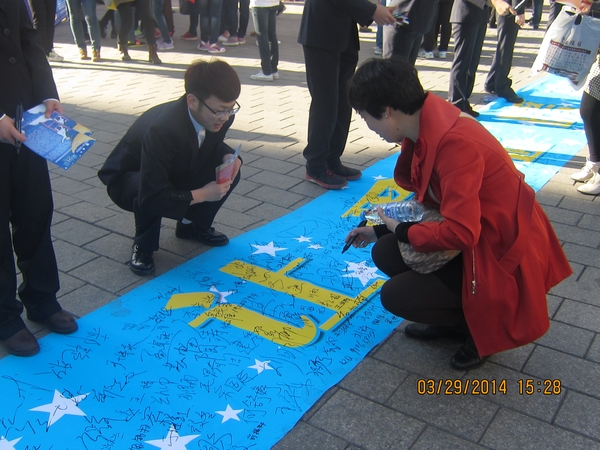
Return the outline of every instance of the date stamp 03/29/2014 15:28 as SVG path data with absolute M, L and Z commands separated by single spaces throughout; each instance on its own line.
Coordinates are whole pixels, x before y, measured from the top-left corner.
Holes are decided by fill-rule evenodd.
M 418 379 L 417 384 L 417 391 L 419 395 L 506 395 L 513 390 L 520 395 L 560 395 L 562 391 L 562 385 L 560 379 L 546 379 L 542 380 L 526 379 L 513 380 L 501 379 Z

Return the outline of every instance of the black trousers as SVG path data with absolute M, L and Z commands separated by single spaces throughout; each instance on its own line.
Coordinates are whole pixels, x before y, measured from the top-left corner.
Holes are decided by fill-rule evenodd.
M 582 98 L 580 108 L 580 113 L 583 120 L 584 128 L 588 144 L 590 160 L 594 162 L 600 162 L 600 101 L 596 99 L 592 96 L 585 92 L 584 91 Z
M 303 46 L 305 60 L 307 84 L 312 98 L 309 112 L 308 135 L 308 144 L 302 153 L 307 161 L 307 170 L 313 175 L 318 175 L 333 167 L 341 165 L 340 159 L 346 144 L 351 118 L 352 110 L 348 102 L 346 90 L 348 82 L 356 68 L 358 60 L 358 49 L 352 46 L 343 52 L 336 52 L 308 46 Z
M 391 278 L 381 288 L 381 301 L 384 308 L 395 315 L 411 321 L 440 326 L 454 327 L 465 323 L 462 305 L 462 255 L 458 256 L 436 271 L 429 274 L 420 274 L 410 269 L 403 261 L 400 253 L 396 236 L 392 233 L 382 236 L 375 244 L 372 251 L 372 258 L 378 268 Z
M 452 2 L 441 1 L 437 3 L 437 17 L 431 30 L 425 34 L 423 41 L 423 49 L 426 51 L 433 51 L 436 47 L 437 38 L 439 34 L 439 46 L 437 46 L 439 51 L 447 51 L 451 35 L 451 31 L 452 27 L 449 21 L 452 7 Z
M 475 76 L 479 63 L 487 26 L 486 13 L 480 23 L 453 23 L 452 27 L 454 43 L 454 58 L 450 72 L 448 94 L 448 101 L 465 111 L 469 104 L 468 100 L 472 93 L 475 81 Z
M 152 211 L 139 207 L 138 196 L 140 181 L 140 172 L 128 172 L 114 180 L 107 189 L 110 198 L 121 208 L 134 213 L 136 227 L 134 241 L 143 251 L 157 251 L 159 247 L 159 240 L 162 216 L 160 212 Z M 240 180 L 241 170 L 237 175 L 228 192 L 221 200 L 214 202 L 203 202 L 190 206 L 185 214 L 185 218 L 191 221 L 199 230 L 208 230 L 211 226 L 217 213 Z M 202 187 L 214 180 L 214 169 L 198 175 L 197 180 L 198 185 L 194 189 Z
M 117 8 L 121 18 L 121 24 L 118 33 L 118 43 L 123 46 L 127 46 L 127 37 L 130 31 L 133 21 L 133 14 L 131 8 L 135 7 L 136 16 L 140 18 L 143 31 L 148 45 L 155 45 L 156 41 L 154 33 L 154 18 L 151 11 L 150 4 L 150 0 L 135 0 L 132 2 L 121 3 Z
M 24 305 L 31 320 L 43 320 L 62 309 L 55 298 L 60 286 L 58 270 L 50 232 L 53 209 L 52 193 L 46 161 L 23 146 L 18 156 L 14 146 L 7 144 L 0 144 L 0 335 L 1 340 L 7 339 L 25 327 L 20 316 Z M 17 264 L 23 279 L 18 289 L 20 302 L 16 299 L 17 289 L 17 278 L 13 250 L 17 258 Z
M 512 66 L 513 54 L 518 32 L 520 27 L 516 24 L 514 15 L 497 16 L 497 45 L 495 54 L 487 77 L 484 84 L 486 90 L 490 92 L 495 92 L 501 95 L 511 89 L 512 80 L 508 77 Z
M 53 48 L 54 38 L 54 24 L 57 6 L 57 0 L 28 0 L 31 7 L 34 27 L 38 30 L 41 36 L 44 49 L 47 56 Z
M 393 40 L 393 55 L 401 56 L 405 58 L 413 65 L 415 64 L 420 47 L 423 41 L 424 33 L 410 30 L 406 27 L 396 25 L 396 31 Z

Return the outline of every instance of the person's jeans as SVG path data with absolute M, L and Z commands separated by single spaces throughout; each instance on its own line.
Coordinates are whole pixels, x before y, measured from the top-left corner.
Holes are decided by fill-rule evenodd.
M 96 13 L 96 0 L 67 0 L 67 5 L 70 17 L 70 26 L 76 45 L 81 49 L 86 49 L 86 44 L 82 22 L 84 18 L 87 25 L 92 44 L 93 50 L 100 50 L 101 46 L 101 39 L 100 28 Z
M 164 5 L 164 0 L 151 0 L 153 9 L 153 15 L 161 34 L 162 38 L 165 43 L 171 43 L 171 38 L 169 34 L 169 30 L 163 13 Z
M 532 25 L 536 27 L 538 27 L 540 23 L 542 14 L 543 6 L 543 0 L 533 0 L 533 15 L 531 21 Z
M 383 26 L 379 26 L 377 27 L 376 38 L 376 47 L 380 49 L 383 49 Z M 386 0 L 381 0 L 380 4 L 384 6 L 386 6 Z
M 221 18 L 221 12 L 223 0 L 195 0 L 199 2 L 200 28 L 201 40 L 213 44 L 217 43 L 219 35 Z
M 268 75 L 277 72 L 278 62 L 279 57 L 277 36 L 276 33 L 276 24 L 277 10 L 278 6 L 272 7 L 253 7 L 253 14 L 254 26 L 258 39 L 258 43 L 261 60 L 261 65 L 263 74 Z

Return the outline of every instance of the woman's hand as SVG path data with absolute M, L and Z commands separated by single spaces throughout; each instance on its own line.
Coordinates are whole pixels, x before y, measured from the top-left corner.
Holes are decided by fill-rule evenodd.
M 357 236 L 352 245 L 356 248 L 363 248 L 377 240 L 377 237 L 375 233 L 374 228 L 369 226 L 359 227 L 351 230 L 345 239 L 346 244 L 353 236 Z
M 377 210 L 379 216 L 383 221 L 389 230 L 393 233 L 395 232 L 396 228 L 400 222 L 394 219 L 385 216 L 381 207 L 378 207 Z

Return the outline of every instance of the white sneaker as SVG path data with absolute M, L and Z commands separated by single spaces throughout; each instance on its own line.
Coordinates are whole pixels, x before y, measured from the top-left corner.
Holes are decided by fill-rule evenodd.
M 422 57 L 421 58 L 425 57 L 425 52 L 426 54 L 425 50 L 421 49 L 420 49 L 418 53 L 418 57 Z
M 272 74 L 273 80 L 279 80 L 280 78 L 279 73 L 277 72 L 273 72 Z
M 582 169 L 578 172 L 571 174 L 571 178 L 575 181 L 584 182 L 592 178 L 594 174 L 598 172 L 598 163 L 593 162 L 586 158 L 586 163 Z
M 156 44 L 158 50 L 167 50 L 174 49 L 174 45 L 173 42 L 171 42 L 167 43 L 163 41 Z
M 383 53 L 383 49 L 380 47 L 375 47 L 374 52 L 375 55 L 382 55 Z
M 60 56 L 60 55 L 53 51 L 50 51 L 47 58 L 49 60 L 47 61 L 60 62 L 64 60 L 64 57 Z
M 272 82 L 274 79 L 274 78 L 273 74 L 265 75 L 261 70 L 259 73 L 250 76 L 250 79 L 260 81 L 268 81 Z
M 218 42 L 225 42 L 229 39 L 230 35 L 228 31 L 225 31 L 223 34 L 218 37 Z
M 591 178 L 584 184 L 578 187 L 578 191 L 584 194 L 592 195 L 596 195 L 600 194 L 600 176 L 596 171 Z
M 434 57 L 434 55 L 432 51 L 424 51 L 424 53 L 423 57 L 426 59 L 433 59 Z
M 439 51 L 438 54 L 438 58 L 442 59 L 446 59 L 447 55 L 447 52 L 445 51 Z

